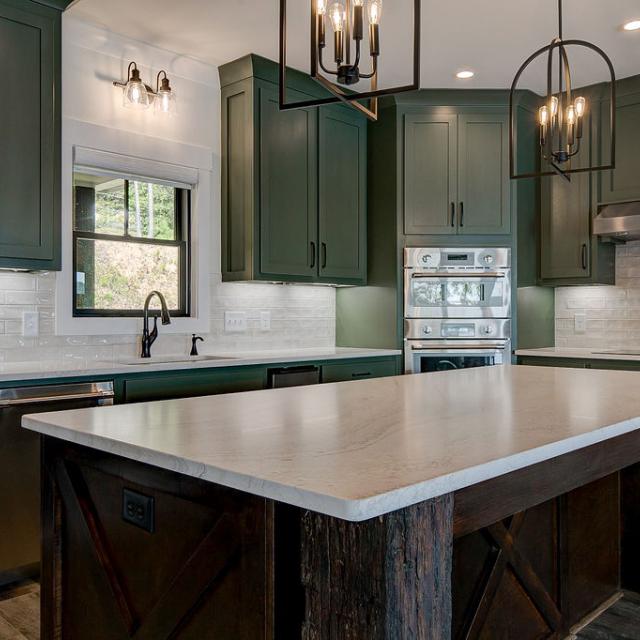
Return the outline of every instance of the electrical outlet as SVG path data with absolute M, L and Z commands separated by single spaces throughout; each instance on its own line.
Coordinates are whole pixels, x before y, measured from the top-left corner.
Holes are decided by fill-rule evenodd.
M 128 489 L 123 489 L 123 505 L 122 516 L 124 521 L 143 529 L 150 533 L 154 533 L 154 498 L 133 491 Z
M 262 311 L 260 314 L 260 329 L 263 331 L 270 331 L 271 327 L 271 315 L 270 311 Z
M 39 316 L 38 312 L 28 311 L 23 313 L 22 331 L 23 337 L 37 337 L 39 334 Z
M 245 312 L 235 312 L 227 311 L 225 314 L 225 332 L 243 332 L 247 331 L 247 316 Z
M 586 314 L 582 313 L 576 313 L 574 316 L 574 329 L 575 333 L 580 334 L 584 334 L 586 331 Z

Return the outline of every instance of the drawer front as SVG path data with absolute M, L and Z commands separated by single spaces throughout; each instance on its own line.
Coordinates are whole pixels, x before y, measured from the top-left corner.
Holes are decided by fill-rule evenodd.
M 178 398 L 211 395 L 263 389 L 266 385 L 266 370 L 260 367 L 255 368 L 239 368 L 231 370 L 211 371 L 196 374 L 192 373 L 163 376 L 126 379 L 124 385 L 125 402 L 129 403 Z
M 395 360 L 376 360 L 378 361 L 358 362 L 359 361 L 337 364 L 330 364 L 322 366 L 322 382 L 324 383 L 392 376 L 397 374 Z

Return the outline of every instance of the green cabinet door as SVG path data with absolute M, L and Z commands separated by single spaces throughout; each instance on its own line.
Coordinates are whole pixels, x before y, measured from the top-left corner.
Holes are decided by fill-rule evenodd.
M 640 92 L 619 96 L 617 103 L 616 170 L 601 173 L 601 202 L 613 202 L 640 199 L 640 158 L 638 152 L 640 148 Z M 609 116 L 610 104 L 607 100 L 603 105 L 600 116 L 603 134 L 602 155 L 601 162 L 609 162 L 610 127 Z
M 458 208 L 457 213 L 459 234 L 510 234 L 510 185 L 508 155 L 508 115 L 504 114 L 462 114 L 458 116 Z
M 280 110 L 277 87 L 268 83 L 258 82 L 256 91 L 259 106 L 258 145 L 259 194 L 260 208 L 259 222 L 260 252 L 260 271 L 263 277 L 278 280 L 311 281 L 316 278 L 318 260 L 317 229 L 317 111 L 313 109 Z M 291 100 L 303 98 L 291 90 Z
M 322 382 L 327 383 L 393 376 L 397 374 L 397 367 L 394 359 L 380 359 L 382 360 L 364 361 L 358 361 L 330 364 L 326 364 L 322 366 Z
M 453 114 L 439 114 L 435 112 L 428 112 L 423 114 L 409 113 L 404 116 L 404 232 L 409 235 L 455 234 L 457 225 L 455 214 L 455 205 L 457 198 L 457 116 Z
M 0 73 L 6 95 L 0 103 L 0 268 L 59 268 L 60 212 L 59 137 L 60 133 L 59 92 L 60 68 L 60 12 L 26 0 L 0 0 Z
M 367 121 L 363 116 L 354 111 L 341 106 L 321 108 L 319 112 L 319 240 L 319 277 L 321 281 L 349 284 L 365 284 L 367 272 L 366 198 L 367 162 Z

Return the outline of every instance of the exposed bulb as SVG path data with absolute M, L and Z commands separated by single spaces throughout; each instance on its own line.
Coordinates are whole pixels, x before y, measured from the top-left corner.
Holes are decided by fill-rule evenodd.
M 364 2 L 364 0 L 353 0 L 353 6 L 363 6 Z
M 575 108 L 575 112 L 578 118 L 582 118 L 584 116 L 586 109 L 586 99 L 583 97 L 577 97 L 574 104 Z
M 164 115 L 170 115 L 174 113 L 176 105 L 175 96 L 172 90 L 165 91 L 161 89 L 158 93 L 155 99 L 155 109 L 156 113 Z
M 576 121 L 576 111 L 574 105 L 570 105 L 567 107 L 566 114 L 567 124 L 571 126 L 571 125 L 575 125 Z
M 344 7 L 341 3 L 337 2 L 331 6 L 330 13 L 330 18 L 333 28 L 335 32 L 339 32 L 343 31 L 345 18 L 345 11 Z
M 123 103 L 125 107 L 135 109 L 147 109 L 149 106 L 149 96 L 146 88 L 140 79 L 131 79 L 126 85 L 124 89 Z
M 325 16 L 327 9 L 327 0 L 317 0 L 317 14 L 321 16 Z
M 557 97 L 553 96 L 550 101 L 549 108 L 551 115 L 551 117 L 555 117 L 558 113 L 558 107 L 559 103 Z
M 382 0 L 370 0 L 369 5 L 369 21 L 371 25 L 377 25 L 380 23 L 382 8 Z
M 547 105 L 543 106 L 539 109 L 539 122 L 541 126 L 547 126 L 549 122 L 549 109 Z

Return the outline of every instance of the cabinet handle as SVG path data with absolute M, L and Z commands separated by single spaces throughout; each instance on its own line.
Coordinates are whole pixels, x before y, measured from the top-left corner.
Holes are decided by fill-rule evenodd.
M 459 207 L 460 205 L 460 214 L 459 225 L 460 227 L 464 227 L 464 202 L 461 201 Z
M 310 268 L 314 268 L 316 264 L 316 245 L 314 241 L 310 242 L 311 255 L 311 259 Z
M 356 372 L 352 373 L 352 378 L 369 377 L 371 376 L 371 372 L 367 371 L 365 372 Z
M 586 271 L 588 267 L 587 258 L 587 245 L 585 242 L 582 246 L 581 251 L 582 269 Z
M 322 253 L 322 264 L 320 268 L 325 269 L 327 265 L 327 246 L 325 242 L 321 243 Z
M 454 228 L 455 228 L 455 203 L 453 202 L 451 202 L 451 227 Z

